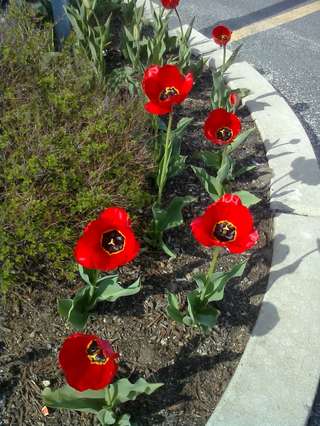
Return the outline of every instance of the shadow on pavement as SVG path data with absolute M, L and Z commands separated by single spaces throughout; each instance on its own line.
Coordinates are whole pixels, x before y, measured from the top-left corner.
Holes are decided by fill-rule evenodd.
M 302 4 L 308 2 L 305 0 L 285 0 L 256 11 L 243 16 L 238 17 L 220 21 L 215 23 L 209 27 L 201 28 L 200 32 L 207 36 L 211 36 L 211 32 L 214 27 L 219 24 L 223 24 L 229 27 L 233 30 L 237 30 L 248 25 L 255 23 L 258 21 L 277 15 L 287 10 L 298 6 Z

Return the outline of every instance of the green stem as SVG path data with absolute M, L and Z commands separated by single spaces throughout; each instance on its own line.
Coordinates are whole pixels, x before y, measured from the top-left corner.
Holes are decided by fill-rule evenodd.
M 201 292 L 200 296 L 200 300 L 203 302 L 207 291 L 207 287 L 212 277 L 212 276 L 216 269 L 218 258 L 221 248 L 217 246 L 213 249 L 213 254 L 208 271 L 206 275 L 205 285 L 204 286 Z
M 222 64 L 223 68 L 223 70 L 225 65 L 226 59 L 226 45 L 223 45 L 223 66 Z
M 178 19 L 180 27 L 181 35 L 181 39 L 183 39 L 184 35 L 183 30 L 181 18 L 178 12 L 177 8 L 174 9 Z
M 160 174 L 159 185 L 158 200 L 158 204 L 160 207 L 162 196 L 163 191 L 167 178 L 168 170 L 170 161 L 171 151 L 171 130 L 173 117 L 173 113 L 171 112 L 169 116 L 169 119 L 167 129 L 165 145 L 162 164 L 162 166 L 160 161 L 160 164 L 161 168 L 158 172 L 158 177 Z
M 206 276 L 207 280 L 211 279 L 212 275 L 215 271 L 219 254 L 221 249 L 219 246 L 216 246 L 213 250 L 213 256 Z
M 106 390 L 106 393 L 108 406 L 109 410 L 111 408 L 112 410 L 112 400 L 110 392 L 110 385 L 108 385 L 105 390 Z
M 90 276 L 89 275 L 91 285 L 90 288 L 90 305 L 89 309 L 91 309 L 93 308 L 95 304 L 94 301 L 92 304 L 92 299 L 93 299 L 96 288 L 97 280 L 98 280 L 99 272 L 98 270 L 92 270 L 92 272 Z

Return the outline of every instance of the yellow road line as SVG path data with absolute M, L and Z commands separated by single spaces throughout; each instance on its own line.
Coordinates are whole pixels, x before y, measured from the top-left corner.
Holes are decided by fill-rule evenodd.
M 308 4 L 291 10 L 269 18 L 265 19 L 249 25 L 233 32 L 232 37 L 232 41 L 236 41 L 254 34 L 268 30 L 289 22 L 296 20 L 313 13 L 320 11 L 320 1 L 318 0 Z

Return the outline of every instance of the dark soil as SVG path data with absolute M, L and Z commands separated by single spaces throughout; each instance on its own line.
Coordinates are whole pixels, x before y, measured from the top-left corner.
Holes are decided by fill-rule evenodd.
M 190 275 L 200 269 L 206 270 L 210 259 L 210 252 L 196 243 L 189 230 L 189 224 L 192 218 L 201 213 L 212 202 L 189 166 L 183 174 L 171 181 L 167 187 L 167 194 L 194 195 L 199 200 L 184 210 L 185 225 L 167 234 L 167 243 L 179 255 L 172 261 L 164 255 L 146 250 L 132 263 L 120 270 L 123 285 L 128 284 L 140 275 L 143 280 L 143 289 L 138 295 L 111 303 L 100 304 L 91 316 L 86 330 L 109 340 L 121 355 L 119 377 L 126 376 L 132 381 L 141 376 L 152 382 L 163 382 L 164 386 L 149 397 L 139 397 L 137 401 L 128 404 L 125 408 L 141 425 L 204 426 L 226 387 L 240 359 L 257 316 L 266 286 L 271 258 L 272 220 L 268 202 L 270 174 L 263 145 L 256 131 L 235 154 L 240 166 L 247 164 L 256 164 L 257 168 L 241 177 L 231 186 L 231 190 L 248 189 L 263 200 L 251 209 L 261 238 L 255 248 L 240 256 L 225 254 L 220 258 L 219 269 L 227 270 L 237 261 L 249 258 L 243 278 L 231 281 L 226 288 L 224 301 L 218 304 L 221 313 L 217 326 L 207 336 L 197 330 L 177 325 L 165 317 L 165 289 L 177 293 L 183 302 L 186 291 L 195 288 Z M 0 385 L 2 393 L 0 401 L 0 425 L 91 425 L 96 424 L 91 415 L 49 409 L 49 416 L 45 417 L 40 412 L 42 406 L 41 391 L 44 387 L 43 381 L 49 381 L 53 389 L 65 383 L 57 364 L 57 352 L 65 337 L 72 333 L 72 329 L 64 324 L 57 314 L 56 303 L 58 298 L 69 297 L 81 285 L 80 280 L 76 283 L 57 284 L 45 280 L 41 283 L 26 284 L 10 292 L 0 317 Z M 203 139 L 202 126 L 209 110 L 209 90 L 211 81 L 209 73 L 204 73 L 189 98 L 177 112 L 182 116 L 193 116 L 194 120 L 184 137 L 182 147 L 183 153 L 189 155 L 189 163 L 198 164 L 191 156 L 201 149 L 212 149 L 212 145 Z M 245 129 L 254 125 L 247 111 L 243 107 L 239 112 Z

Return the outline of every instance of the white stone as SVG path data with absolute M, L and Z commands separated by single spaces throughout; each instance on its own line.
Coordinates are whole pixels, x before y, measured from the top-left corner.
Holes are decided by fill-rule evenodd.
M 320 289 L 318 272 L 319 254 L 320 218 L 310 218 L 287 214 L 282 214 L 274 220 L 274 248 L 272 266 L 268 286 L 257 322 L 236 371 L 211 418 L 206 426 L 303 426 L 310 413 L 320 374 L 320 311 L 319 307 L 320 297 Z

